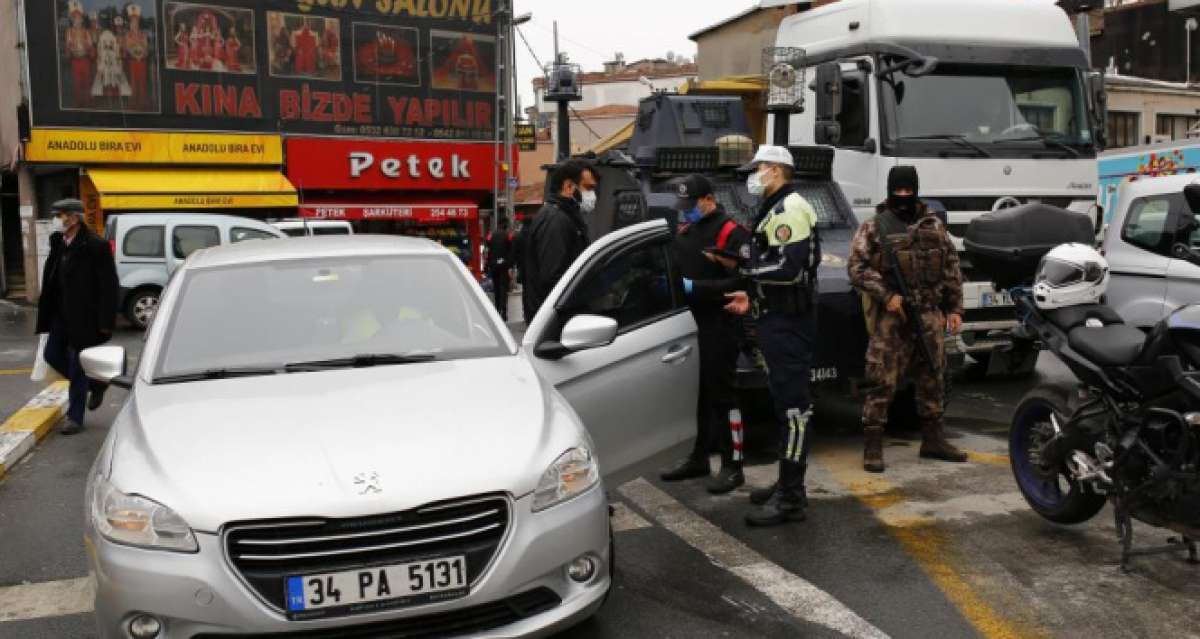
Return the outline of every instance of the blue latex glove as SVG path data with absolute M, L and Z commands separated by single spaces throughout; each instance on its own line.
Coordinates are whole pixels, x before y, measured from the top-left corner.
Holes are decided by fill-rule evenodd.
M 698 222 L 702 219 L 703 215 L 697 206 L 692 208 L 692 209 L 683 213 L 684 222 L 688 224 L 694 224 Z
M 686 278 L 682 278 L 683 286 L 685 294 L 692 295 L 694 286 L 693 280 Z

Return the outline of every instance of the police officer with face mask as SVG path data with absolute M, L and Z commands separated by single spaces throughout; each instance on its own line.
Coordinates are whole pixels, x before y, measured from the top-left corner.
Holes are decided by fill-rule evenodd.
M 816 215 L 811 205 L 790 185 L 795 165 L 789 149 L 764 144 L 744 170 L 752 171 L 746 185 L 751 194 L 762 198 L 753 230 L 752 256 L 742 273 L 750 280 L 749 290 L 730 294 L 727 310 L 737 314 L 752 313 L 756 321 L 758 340 L 767 368 L 768 384 L 781 427 L 778 481 L 772 490 L 758 492 L 759 508 L 745 517 L 751 526 L 768 526 L 804 520 L 807 503 L 804 485 L 811 427 L 812 408 L 808 388 L 816 335 L 817 270 L 821 257 Z
M 715 450 L 721 454 L 721 467 L 717 476 L 709 481 L 707 488 L 713 494 L 728 493 L 745 483 L 742 468 L 742 433 L 740 412 L 737 408 L 734 381 L 738 352 L 739 323 L 736 317 L 724 311 L 725 294 L 740 289 L 743 280 L 737 272 L 738 263 L 750 255 L 749 232 L 730 218 L 717 200 L 711 182 L 701 175 L 691 175 L 678 184 L 676 209 L 682 213 L 681 222 L 671 248 L 673 260 L 682 276 L 688 304 L 697 324 L 700 355 L 700 382 L 697 411 L 697 437 L 691 454 L 660 476 L 663 481 L 677 481 L 694 478 L 707 478 L 710 474 L 709 454 Z

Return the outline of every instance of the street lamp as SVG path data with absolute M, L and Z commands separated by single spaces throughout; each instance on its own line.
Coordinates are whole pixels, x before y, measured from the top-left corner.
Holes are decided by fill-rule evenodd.
M 1190 68 L 1191 66 L 1191 44 L 1192 34 L 1200 25 L 1195 17 L 1189 19 L 1185 22 L 1186 52 L 1186 71 L 1185 84 L 1190 84 L 1191 80 Z

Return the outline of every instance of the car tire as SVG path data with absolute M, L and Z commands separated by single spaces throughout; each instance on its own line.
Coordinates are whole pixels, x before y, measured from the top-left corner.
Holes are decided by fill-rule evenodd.
M 156 288 L 146 287 L 135 290 L 127 298 L 124 311 L 129 322 L 140 330 L 146 329 L 158 308 L 161 291 Z

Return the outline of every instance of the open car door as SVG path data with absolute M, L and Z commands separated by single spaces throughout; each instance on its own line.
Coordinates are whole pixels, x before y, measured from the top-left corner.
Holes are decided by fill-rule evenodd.
M 538 311 L 523 338 L 522 349 L 541 375 L 561 392 L 582 419 L 593 440 L 604 476 L 650 457 L 694 436 L 699 374 L 697 327 L 685 301 L 680 278 L 670 258 L 671 233 L 665 221 L 658 220 L 624 228 L 598 239 L 574 263 Z M 578 335 L 589 326 L 610 329 L 603 341 L 580 346 Z

